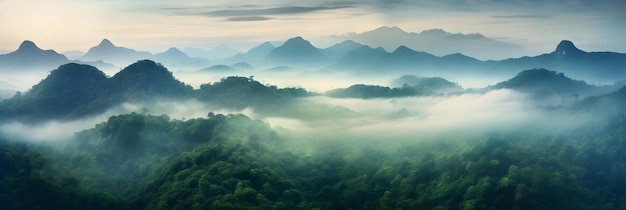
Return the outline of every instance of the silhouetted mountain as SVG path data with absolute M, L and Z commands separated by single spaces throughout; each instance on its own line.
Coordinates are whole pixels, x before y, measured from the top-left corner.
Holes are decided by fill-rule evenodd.
M 481 66 L 482 62 L 478 60 L 459 54 L 454 54 L 442 57 L 438 57 L 428 53 L 414 50 L 404 46 L 399 47 L 391 53 L 386 52 L 381 48 L 373 49 L 368 46 L 362 46 L 350 52 L 340 60 L 334 64 L 327 67 L 329 69 L 343 71 L 351 71 L 361 74 L 385 74 L 390 73 L 415 74 L 416 72 L 433 74 L 437 74 L 455 72 L 469 68 L 477 68 Z
M 498 89 L 504 88 L 518 90 L 524 92 L 549 91 L 552 92 L 575 92 L 590 89 L 592 86 L 583 81 L 579 81 L 566 77 L 563 73 L 559 73 L 545 69 L 534 69 L 530 70 L 526 70 L 521 72 L 516 76 L 506 81 L 494 85 L 493 88 Z
M 153 56 L 153 60 L 160 63 L 177 68 L 181 68 L 190 69 L 188 68 L 196 69 L 200 67 L 206 66 L 210 63 L 207 59 L 199 58 L 193 58 L 189 56 L 180 50 L 173 47 L 164 52 L 158 53 Z
M 65 64 L 52 71 L 46 78 L 25 93 L 4 101 L 0 103 L 0 115 L 5 119 L 11 119 L 24 120 L 36 122 L 42 119 L 71 119 L 104 112 L 113 106 L 125 102 L 154 100 L 160 98 L 178 98 L 190 96 L 193 89 L 176 80 L 169 71 L 162 66 L 152 61 L 141 60 L 125 68 L 109 79 L 103 72 L 92 66 L 73 63 Z
M 0 70 L 16 72 L 32 71 L 47 72 L 59 66 L 60 65 L 72 62 L 77 63 L 91 65 L 104 69 L 111 69 L 115 67 L 111 64 L 100 61 L 88 62 L 77 60 L 70 60 L 62 54 L 60 54 L 53 50 L 43 50 L 36 46 L 35 42 L 25 40 L 16 51 L 4 55 L 0 55 Z
M 612 83 L 626 79 L 626 54 L 609 52 L 587 52 L 577 49 L 571 41 L 562 41 L 553 52 L 532 57 L 525 57 L 509 59 L 498 61 L 482 61 L 457 53 L 439 57 L 424 52 L 416 51 L 405 46 L 401 46 L 389 54 L 382 50 L 377 51 L 365 45 L 350 52 L 340 60 L 325 69 L 340 71 L 351 71 L 358 74 L 386 74 L 390 72 L 409 74 L 431 74 L 441 76 L 461 75 L 474 76 L 486 76 L 508 78 L 512 77 L 521 69 L 546 68 L 555 70 L 579 78 L 585 78 L 585 80 L 602 83 Z
M 357 49 L 364 45 L 355 42 L 351 40 L 347 40 L 340 43 L 338 43 L 330 47 L 321 50 L 322 54 L 324 55 L 332 61 L 337 61 L 339 60 L 349 53 L 349 52 Z
M 139 60 L 152 58 L 153 55 L 149 52 L 139 51 L 123 47 L 119 47 L 115 46 L 112 42 L 107 39 L 103 39 L 97 46 L 90 48 L 86 54 L 79 59 L 86 61 L 96 61 L 101 60 L 105 62 L 111 63 L 118 66 L 125 66 L 129 64 L 129 63 L 133 63 Z
M 418 89 L 425 90 L 425 92 L 445 93 L 449 93 L 463 91 L 463 88 L 458 84 L 439 77 L 418 77 L 414 75 L 405 75 L 397 79 L 392 82 L 392 85 L 396 87 L 401 87 L 406 85 Z
M 463 65 L 468 65 L 477 64 L 481 62 L 481 61 L 471 57 L 464 55 L 460 53 L 453 53 L 455 54 L 446 55 L 442 57 L 441 57 L 447 64 L 452 65 L 450 64 Z
M 193 59 L 186 54 L 178 49 L 174 47 L 171 48 L 170 47 L 167 51 L 155 54 L 154 56 L 156 59 L 169 60 L 179 61 L 184 60 L 182 61 L 186 60 Z
M 502 60 L 503 61 L 490 61 L 486 62 L 491 69 L 498 70 L 525 69 L 540 67 L 551 69 L 562 72 L 575 77 L 584 78 L 589 81 L 609 82 L 610 83 L 626 79 L 626 54 L 610 52 L 586 52 L 577 48 L 571 41 L 564 40 L 560 42 L 553 52 L 532 57 L 525 57 Z
M 514 77 L 508 80 L 489 87 L 486 89 L 510 89 L 529 94 L 536 99 L 537 99 L 554 104 L 561 104 L 565 102 L 564 100 L 578 100 L 593 95 L 605 93 L 606 91 L 610 91 L 610 87 L 598 87 L 579 80 L 574 80 L 566 76 L 562 73 L 559 73 L 545 69 L 524 70 Z
M 240 61 L 252 62 L 254 63 L 262 61 L 268 56 L 271 51 L 275 49 L 274 45 L 273 45 L 269 42 L 264 42 L 262 44 L 252 48 L 247 52 L 243 54 L 239 54 L 235 56 L 234 57 L 235 60 Z
M 374 30 L 361 33 L 349 33 L 340 38 L 350 39 L 360 43 L 376 47 L 382 47 L 388 50 L 392 50 L 402 46 L 406 46 L 410 48 L 427 52 L 440 56 L 455 53 L 461 53 L 484 59 L 501 59 L 518 56 L 523 54 L 523 49 L 519 46 L 514 44 L 503 42 L 488 38 L 478 33 L 471 34 L 449 33 L 441 29 L 432 29 L 423 31 L 420 33 L 409 33 L 397 27 L 390 27 L 384 26 Z
M 334 69 L 343 71 L 347 70 L 368 69 L 374 66 L 378 66 L 384 62 L 385 57 L 388 53 L 382 48 L 378 48 L 374 49 L 369 46 L 364 45 L 348 53 L 341 59 L 337 62 L 329 67 L 330 69 Z
M 328 60 L 320 51 L 320 50 L 312 45 L 309 41 L 305 40 L 301 37 L 296 37 L 288 40 L 282 45 L 272 50 L 264 60 L 272 64 L 276 64 L 292 66 L 307 67 L 319 67 L 327 64 Z
M 425 52 L 416 51 L 405 46 L 401 46 L 397 48 L 397 49 L 387 56 L 387 62 L 394 66 L 397 66 L 397 68 L 401 68 L 405 66 L 410 66 L 414 68 L 416 66 L 427 66 L 436 63 L 439 57 L 433 55 Z
M 38 47 L 34 42 L 26 40 L 27 41 L 22 42 L 17 50 L 8 54 L 0 55 L 0 69 L 15 71 L 20 71 L 31 70 L 35 68 L 50 68 L 58 66 L 65 63 L 70 62 L 64 55 L 60 54 L 53 50 L 43 50 Z

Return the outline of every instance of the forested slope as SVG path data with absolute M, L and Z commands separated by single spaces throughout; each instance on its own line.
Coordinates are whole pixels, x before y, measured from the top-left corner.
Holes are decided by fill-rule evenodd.
M 80 132 L 62 147 L 19 143 L 6 139 L 2 141 L 0 161 L 4 167 L 1 174 L 2 202 L 12 209 L 57 209 L 76 208 L 103 209 L 313 209 L 588 209 L 617 209 L 626 206 L 623 186 L 626 182 L 622 175 L 626 172 L 623 140 L 626 136 L 623 115 L 598 127 L 560 135 L 549 135 L 526 133 L 509 134 L 493 133 L 484 137 L 405 141 L 401 142 L 374 142 L 365 140 L 351 139 L 313 144 L 298 142 L 303 140 L 282 138 L 264 122 L 252 120 L 242 115 L 210 115 L 213 117 L 185 120 L 173 120 L 165 116 L 133 114 L 115 116 L 91 129 Z

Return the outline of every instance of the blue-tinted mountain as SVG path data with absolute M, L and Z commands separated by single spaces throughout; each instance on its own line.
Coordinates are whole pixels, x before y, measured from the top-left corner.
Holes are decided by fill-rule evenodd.
M 499 89 L 510 89 L 529 94 L 533 99 L 546 103 L 559 105 L 585 98 L 591 96 L 604 94 L 614 89 L 609 86 L 597 86 L 588 84 L 584 81 L 571 79 L 562 73 L 541 68 L 542 69 L 536 69 L 526 70 L 519 73 L 514 77 L 508 80 L 496 84 L 487 88 L 488 90 Z
M 154 57 L 156 59 L 162 59 L 156 61 L 161 62 L 163 61 L 161 60 L 183 61 L 187 60 L 192 59 L 192 58 L 183 52 L 178 49 L 174 47 L 170 48 L 167 51 L 155 54 Z
M 152 60 L 163 64 L 167 66 L 171 66 L 177 68 L 183 68 L 187 69 L 191 68 L 196 69 L 200 67 L 209 65 L 210 63 L 208 59 L 200 58 L 194 58 L 189 56 L 185 53 L 177 48 L 173 47 L 164 52 L 158 53 L 154 55 Z
M 626 79 L 626 54 L 622 53 L 606 52 L 587 52 L 579 49 L 570 41 L 562 40 L 553 52 L 531 57 L 525 57 L 510 59 L 499 61 L 487 61 L 488 67 L 497 70 L 526 69 L 540 67 L 559 71 L 578 78 L 584 78 L 589 81 L 594 81 L 610 83 Z
M 362 46 L 350 52 L 340 60 L 326 68 L 341 71 L 351 71 L 357 73 L 363 73 L 375 75 L 377 74 L 398 73 L 404 74 L 427 73 L 446 73 L 452 71 L 460 71 L 460 69 L 477 68 L 483 65 L 481 61 L 460 54 L 456 54 L 440 57 L 424 52 L 414 50 L 402 45 L 390 53 L 385 51 L 381 48 L 374 49 L 368 46 Z
M 344 41 L 336 44 L 330 47 L 321 50 L 322 54 L 329 59 L 334 62 L 338 61 L 350 52 L 357 49 L 364 45 L 355 42 L 351 40 L 346 40 Z
M 407 32 L 398 27 L 390 27 L 384 26 L 373 30 L 361 33 L 349 33 L 341 37 L 375 47 L 382 47 L 389 51 L 393 50 L 401 46 L 406 46 L 412 49 L 423 51 L 440 56 L 456 53 L 460 53 L 483 59 L 503 59 L 523 55 L 524 49 L 517 45 L 495 40 L 478 33 L 467 34 L 455 33 L 449 33 L 441 29 L 435 29 L 425 30 L 420 33 Z
M 92 62 L 88 62 L 76 60 L 70 60 L 65 56 L 53 50 L 42 50 L 32 41 L 27 40 L 22 42 L 17 50 L 8 54 L 0 55 L 0 71 L 23 72 L 28 71 L 47 72 L 54 69 L 60 65 L 72 62 L 91 65 L 104 69 L 111 69 L 115 67 L 111 64 L 100 61 Z
M 98 45 L 93 47 L 89 49 L 87 53 L 80 58 L 80 60 L 87 61 L 96 61 L 101 60 L 108 63 L 111 63 L 117 66 L 125 66 L 129 64 L 133 63 L 139 60 L 147 59 L 151 59 L 153 55 L 151 53 L 143 51 L 138 51 L 128 48 L 115 46 L 112 42 L 107 39 L 103 39 Z
M 250 49 L 248 52 L 234 56 L 233 59 L 237 61 L 243 61 L 248 62 L 257 63 L 264 60 L 269 54 L 271 51 L 275 49 L 275 46 L 273 45 L 269 42 L 265 42 L 263 43 Z
M 377 48 L 375 49 L 369 46 L 365 45 L 349 52 L 341 59 L 329 67 L 329 69 L 344 71 L 354 70 L 361 69 L 368 69 L 375 65 L 379 65 L 384 62 L 385 57 L 388 53 L 382 48 Z
M 314 47 L 309 41 L 305 40 L 301 37 L 296 37 L 287 40 L 284 44 L 274 49 L 269 53 L 265 59 L 265 61 L 271 64 L 276 65 L 282 65 L 304 67 L 318 67 L 326 65 L 329 59 L 325 57 L 318 48 Z
M 365 45 L 350 52 L 340 60 L 329 66 L 325 69 L 337 71 L 351 71 L 358 74 L 366 73 L 372 75 L 392 73 L 413 74 L 432 74 L 440 76 L 460 75 L 475 76 L 488 76 L 506 78 L 514 77 L 520 70 L 538 68 L 543 68 L 555 70 L 577 78 L 581 78 L 596 83 L 612 83 L 626 79 L 626 54 L 610 52 L 586 52 L 575 47 L 571 41 L 562 41 L 553 52 L 531 57 L 527 56 L 496 61 L 481 61 L 460 53 L 456 53 L 440 57 L 424 52 L 418 51 L 402 45 L 390 53 L 381 50 L 377 51 Z
M 22 42 L 17 50 L 8 54 L 0 55 L 0 69 L 16 71 L 20 71 L 29 70 L 36 68 L 46 68 L 50 67 L 50 69 L 70 61 L 64 55 L 60 54 L 53 50 L 43 50 L 38 47 L 34 42 L 27 40 Z

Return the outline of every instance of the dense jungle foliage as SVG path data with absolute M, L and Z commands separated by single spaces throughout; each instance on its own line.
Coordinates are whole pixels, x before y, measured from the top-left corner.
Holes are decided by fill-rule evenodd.
M 103 72 L 92 66 L 73 63 L 65 64 L 50 72 L 48 76 L 25 93 L 19 93 L 11 98 L 0 101 L 0 123 L 9 120 L 15 120 L 34 123 L 45 120 L 67 120 L 78 119 L 103 113 L 107 110 L 123 103 L 149 103 L 165 99 L 174 101 L 197 100 L 209 103 L 217 107 L 239 110 L 249 107 L 261 109 L 268 109 L 287 104 L 293 98 L 313 95 L 303 88 L 278 88 L 274 86 L 262 84 L 251 77 L 229 76 L 217 82 L 204 84 L 196 90 L 174 78 L 173 74 L 160 64 L 150 60 L 141 60 L 123 69 L 109 79 Z
M 285 139 L 272 130 L 267 123 L 239 115 L 209 114 L 205 119 L 173 120 L 164 115 L 156 116 L 133 113 L 113 117 L 91 129 L 76 133 L 72 140 L 62 143 L 25 143 L 4 138 L 0 146 L 0 200 L 7 209 L 620 209 L 626 207 L 626 163 L 625 146 L 626 117 L 619 115 L 597 127 L 560 135 L 545 135 L 528 132 L 513 134 L 496 133 L 474 138 L 409 139 L 404 141 L 384 140 L 337 139 L 333 141 L 314 142 L 303 139 Z
M 371 209 L 626 209 L 626 87 L 612 93 L 574 101 L 570 107 L 551 107 L 545 111 L 576 113 L 591 116 L 598 121 L 569 130 L 549 132 L 517 128 L 506 131 L 480 131 L 481 135 L 466 135 L 462 133 L 448 133 L 437 136 L 406 135 L 399 139 L 391 130 L 388 138 L 328 133 L 293 134 L 281 128 L 273 128 L 266 122 L 252 119 L 242 114 L 216 114 L 210 111 L 204 118 L 172 119 L 168 116 L 133 113 L 112 116 L 92 128 L 75 133 L 69 140 L 35 142 L 8 135 L 0 135 L 0 202 L 3 209 Z M 227 77 L 217 82 L 205 84 L 195 90 L 177 80 L 160 64 L 145 60 L 131 65 L 112 77 L 108 77 L 93 67 L 77 64 L 62 65 L 29 91 L 0 102 L 0 122 L 11 120 L 30 122 L 77 119 L 102 112 L 119 103 L 135 100 L 145 103 L 162 98 L 183 101 L 189 99 L 212 104 L 220 108 L 242 109 L 250 106 L 261 112 L 287 114 L 294 112 L 305 119 L 315 119 L 360 114 L 340 106 L 313 106 L 310 100 L 292 100 L 314 94 L 299 88 L 281 88 L 262 84 L 250 77 Z M 498 84 L 492 89 L 505 88 L 546 95 L 578 94 L 598 88 L 543 68 L 523 72 L 513 79 Z M 348 94 L 339 97 L 358 97 L 363 98 L 408 96 L 414 94 L 444 94 L 435 90 L 456 91 L 459 85 L 436 78 L 426 79 L 408 76 L 400 80 L 402 87 L 358 85 L 336 91 Z M 346 122 L 316 121 L 334 126 Z

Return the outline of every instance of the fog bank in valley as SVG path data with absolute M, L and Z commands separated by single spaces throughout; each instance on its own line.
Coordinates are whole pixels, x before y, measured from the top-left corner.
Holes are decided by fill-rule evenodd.
M 418 139 L 430 137 L 450 135 L 461 136 L 480 135 L 492 132 L 537 132 L 555 134 L 559 131 L 565 131 L 600 120 L 583 113 L 575 113 L 564 109 L 554 110 L 541 107 L 531 102 L 526 94 L 506 89 L 489 91 L 484 94 L 470 94 L 430 97 L 409 97 L 386 99 L 336 99 L 322 96 L 300 99 L 293 110 L 285 109 L 284 112 L 271 115 L 260 113 L 254 113 L 253 117 L 262 118 L 278 129 L 295 135 L 302 134 L 319 139 L 328 138 L 355 138 L 378 139 L 388 141 L 395 139 Z

